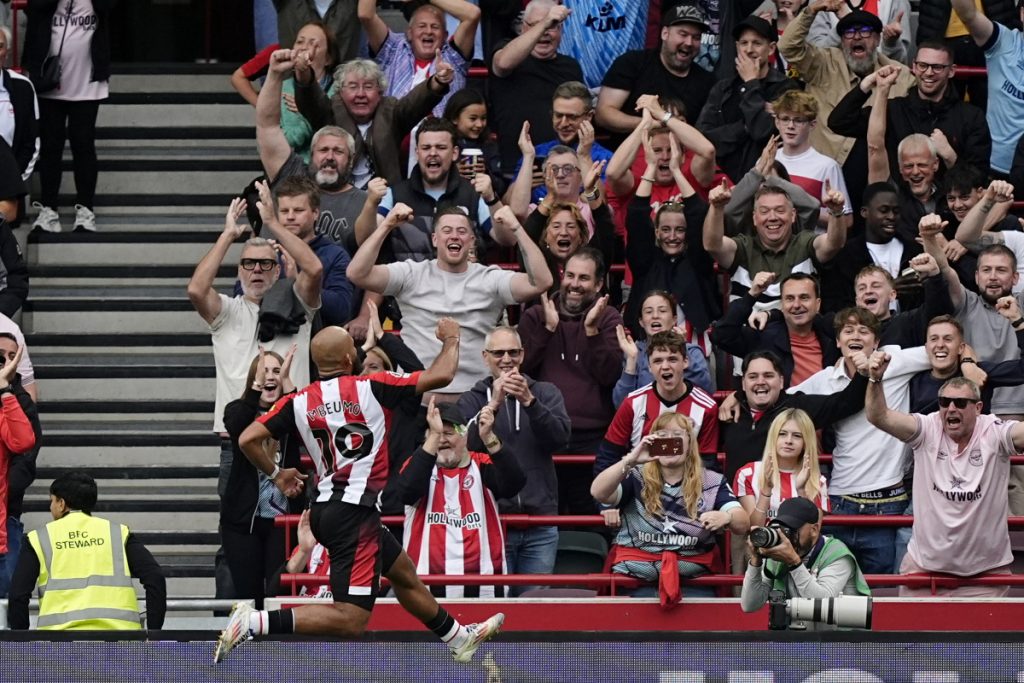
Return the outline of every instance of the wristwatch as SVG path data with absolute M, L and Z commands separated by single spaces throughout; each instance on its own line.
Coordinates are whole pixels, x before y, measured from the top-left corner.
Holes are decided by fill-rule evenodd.
M 281 472 L 281 468 L 279 464 L 275 464 L 274 468 L 268 477 L 271 481 L 275 481 L 277 477 Z
M 502 445 L 500 439 L 496 436 L 492 435 L 490 439 L 484 442 L 485 447 L 489 450 L 495 450 L 500 449 L 501 445 Z
M 660 123 L 663 125 L 667 124 L 670 119 L 674 118 L 672 112 L 666 111 L 664 115 L 660 119 Z

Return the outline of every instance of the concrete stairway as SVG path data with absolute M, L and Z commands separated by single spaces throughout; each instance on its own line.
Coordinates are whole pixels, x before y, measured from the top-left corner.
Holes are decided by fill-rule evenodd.
M 40 407 L 45 437 L 39 460 L 39 477 L 26 499 L 25 527 L 32 529 L 48 520 L 47 486 L 55 475 L 66 468 L 79 468 L 96 476 L 100 487 L 99 513 L 128 525 L 146 542 L 167 571 L 170 598 L 213 597 L 213 554 L 218 543 L 216 486 L 218 441 L 211 431 L 214 388 L 214 368 L 208 332 L 186 298 L 185 287 L 194 267 L 219 234 L 229 200 L 261 172 L 253 135 L 253 110 L 230 89 L 227 67 L 158 66 L 115 68 L 110 102 L 101 106 L 98 127 L 100 171 L 96 206 L 99 233 L 32 233 L 26 237 L 32 287 L 22 321 L 40 385 Z M 74 205 L 70 157 L 66 158 L 61 206 Z M 216 285 L 227 294 L 234 281 L 234 267 L 223 267 Z M 66 207 L 62 213 L 67 231 L 74 213 Z M 239 246 L 234 246 L 226 262 L 236 264 Z

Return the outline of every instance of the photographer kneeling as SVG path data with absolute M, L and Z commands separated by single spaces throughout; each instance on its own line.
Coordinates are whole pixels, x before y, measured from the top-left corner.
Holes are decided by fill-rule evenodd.
M 777 515 L 767 527 L 752 527 L 747 543 L 749 562 L 745 575 L 741 595 L 741 607 L 746 612 L 757 611 L 767 602 L 771 591 L 776 590 L 784 592 L 787 598 L 829 598 L 844 595 L 870 595 L 870 591 L 854 556 L 842 541 L 821 534 L 820 509 L 805 497 L 786 499 L 780 506 Z M 812 624 L 811 629 L 827 628 L 820 624 Z

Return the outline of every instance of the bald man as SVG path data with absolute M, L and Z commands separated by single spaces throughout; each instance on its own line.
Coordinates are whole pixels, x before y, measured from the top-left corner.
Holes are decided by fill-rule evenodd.
M 381 568 L 393 586 L 400 604 L 446 643 L 457 661 L 469 661 L 481 643 L 498 633 L 505 616 L 499 613 L 481 623 L 462 626 L 441 607 L 417 576 L 414 565 L 392 534 L 381 524 L 377 503 L 388 477 L 387 427 L 391 408 L 411 396 L 449 385 L 458 367 L 460 330 L 454 319 L 441 318 L 434 333 L 443 346 L 429 369 L 405 375 L 385 371 L 367 376 L 350 376 L 357 356 L 350 333 L 339 327 L 324 328 L 311 342 L 312 356 L 320 371 L 320 380 L 279 402 L 243 432 L 238 443 L 249 460 L 290 497 L 301 494 L 306 476 L 294 468 L 282 469 L 262 446 L 267 439 L 299 435 L 316 465 L 318 488 L 310 512 L 310 527 L 317 540 L 329 550 L 332 605 L 305 605 L 292 609 L 257 611 L 242 602 L 236 605 L 216 648 L 215 662 L 219 662 L 232 648 L 254 636 L 275 633 L 296 633 L 358 638 L 363 634 L 378 593 Z

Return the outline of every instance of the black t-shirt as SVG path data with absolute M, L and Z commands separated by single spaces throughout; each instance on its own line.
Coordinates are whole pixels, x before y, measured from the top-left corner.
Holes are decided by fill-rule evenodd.
M 492 76 L 489 82 L 491 105 L 489 112 L 498 137 L 502 167 L 505 173 L 511 173 L 520 158 L 518 140 L 524 119 L 529 121 L 532 141 L 539 143 L 555 137 L 551 119 L 551 101 L 554 90 L 561 84 L 568 81 L 583 81 L 583 72 L 578 62 L 570 57 L 559 54 L 552 60 L 539 60 L 530 55 L 506 77 Z M 503 48 L 506 43 L 498 46 L 497 50 Z
M 685 104 L 687 121 L 692 122 L 696 121 L 716 80 L 713 75 L 696 65 L 691 65 L 688 76 L 680 77 L 668 71 L 662 63 L 658 49 L 628 51 L 616 59 L 605 76 L 601 86 L 628 91 L 629 95 L 621 110 L 635 116 L 636 99 L 643 94 L 651 94 L 679 99 Z

